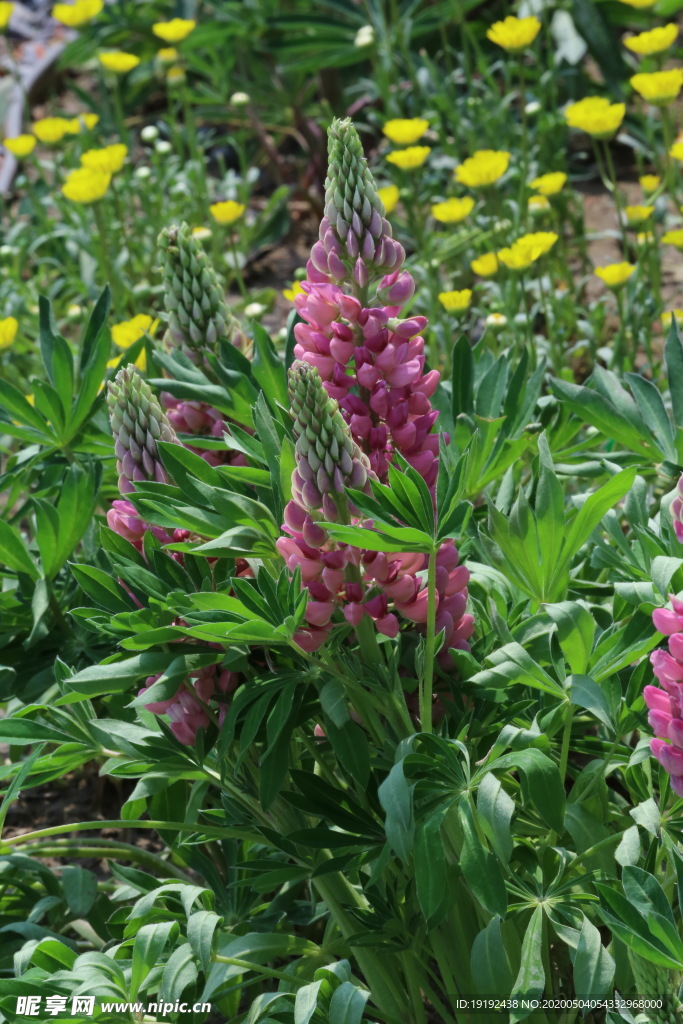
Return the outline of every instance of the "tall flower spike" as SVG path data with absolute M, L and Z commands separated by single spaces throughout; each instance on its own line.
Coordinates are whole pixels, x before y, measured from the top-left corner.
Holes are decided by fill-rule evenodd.
M 241 342 L 239 327 L 226 304 L 223 290 L 207 255 L 193 236 L 187 224 L 162 229 L 158 241 L 163 268 L 164 301 L 168 316 L 167 338 L 171 345 L 181 348 L 193 359 L 205 349 L 214 349 L 221 338 L 229 339 L 239 346 Z
M 296 444 L 295 453 L 297 467 L 292 475 L 293 497 L 302 507 L 310 511 L 322 508 L 327 519 L 334 522 L 339 516 L 339 500 L 343 498 L 345 486 L 363 490 L 371 473 L 369 460 L 352 438 L 349 428 L 342 416 L 337 402 L 328 396 L 317 369 L 309 363 L 295 361 L 289 372 L 289 392 Z
M 362 144 L 351 119 L 335 119 L 328 131 L 328 173 L 325 185 L 325 206 L 319 234 L 320 241 L 311 250 L 311 264 L 318 273 L 340 283 L 352 275 L 358 285 L 364 287 L 372 277 L 391 272 L 401 264 L 405 255 L 402 246 L 392 238 L 391 228 L 385 217 L 385 210 L 363 152 Z
M 143 481 L 169 482 L 159 456 L 157 440 L 179 443 L 167 417 L 147 383 L 142 379 L 133 366 L 120 369 L 115 379 L 108 386 L 107 400 L 117 459 L 117 467 L 119 474 L 119 490 L 122 495 L 135 491 L 135 483 Z

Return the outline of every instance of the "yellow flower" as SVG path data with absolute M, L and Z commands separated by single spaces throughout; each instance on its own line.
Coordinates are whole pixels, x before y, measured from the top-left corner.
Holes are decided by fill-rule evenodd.
M 179 54 L 177 50 L 171 46 L 167 48 L 160 48 L 157 53 L 157 57 L 160 62 L 164 64 L 174 64 L 179 58 Z
M 683 309 L 679 308 L 674 308 L 676 309 L 668 310 L 663 314 L 663 318 L 668 317 L 675 321 L 679 326 L 683 326 Z
M 123 51 L 112 51 L 99 54 L 99 61 L 105 69 L 118 74 L 123 74 L 132 70 L 140 64 L 140 58 L 133 54 Z
M 626 220 L 630 226 L 636 226 L 641 224 L 650 217 L 654 210 L 654 206 L 642 205 L 627 205 L 625 209 Z
M 420 139 L 424 134 L 429 126 L 429 121 L 418 118 L 410 119 L 393 119 L 386 122 L 383 128 L 383 134 L 393 142 L 399 145 L 411 145 Z
M 196 21 L 192 20 L 177 18 L 164 22 L 158 22 L 152 25 L 152 30 L 155 35 L 166 43 L 173 44 L 181 42 L 193 31 L 196 26 Z
M 81 163 L 83 167 L 95 172 L 101 172 L 111 175 L 121 170 L 129 150 L 126 145 L 119 143 L 102 148 L 88 150 L 81 155 Z
M 454 172 L 456 179 L 463 185 L 473 188 L 490 186 L 500 179 L 507 170 L 511 154 L 507 151 L 479 150 L 457 167 Z
M 612 104 L 604 97 L 588 97 L 567 107 L 565 111 L 565 118 L 570 127 L 577 128 L 597 138 L 607 138 L 613 135 L 621 125 L 625 114 L 625 103 Z
M 386 215 L 391 214 L 397 205 L 400 197 L 400 192 L 398 186 L 394 185 L 390 185 L 385 187 L 378 189 L 378 195 L 384 206 Z
M 72 134 L 78 134 L 81 132 L 91 130 L 97 125 L 100 119 L 99 115 L 92 113 L 82 113 L 68 121 L 67 133 Z
M 668 70 L 636 74 L 629 79 L 632 86 L 646 101 L 656 105 L 664 105 L 672 101 L 677 97 L 683 83 L 683 69 L 678 68 Z
M 676 141 L 669 150 L 669 155 L 674 159 L 679 161 L 683 161 L 683 141 Z
M 193 237 L 199 240 L 205 240 L 212 237 L 212 232 L 210 228 L 205 226 L 200 226 L 193 228 L 191 233 Z
M 0 351 L 9 348 L 15 340 L 18 329 L 18 322 L 15 318 L 10 316 L 4 319 L 0 320 Z
M 85 167 L 81 167 L 70 172 L 62 188 L 62 195 L 74 202 L 87 204 L 100 200 L 106 193 L 111 181 L 111 175 L 101 171 L 95 171 Z
M 623 286 L 636 269 L 635 265 L 626 262 L 622 262 L 594 268 L 595 275 L 601 279 L 609 289 L 616 290 Z
M 299 281 L 294 281 L 291 288 L 285 289 L 282 292 L 283 297 L 288 301 L 292 301 L 300 294 L 304 294 L 304 290 Z
M 553 232 L 534 232 L 522 236 L 514 242 L 512 246 L 501 249 L 497 254 L 499 260 L 511 270 L 525 270 L 549 251 L 558 240 L 558 235 Z
M 535 16 L 520 18 L 509 16 L 503 20 L 494 23 L 487 32 L 487 38 L 500 47 L 513 52 L 526 48 L 534 42 L 541 28 L 541 23 Z
M 34 134 L 39 141 L 46 144 L 54 144 L 60 142 L 69 131 L 69 121 L 61 117 L 47 117 L 34 122 L 32 128 Z
M 111 330 L 112 338 L 117 347 L 125 350 L 135 343 L 146 333 L 153 334 L 158 325 L 159 321 L 146 314 L 139 314 L 129 320 L 120 322 L 112 326 Z
M 431 147 L 427 146 L 414 146 L 401 150 L 389 153 L 386 157 L 387 161 L 404 170 L 408 170 L 415 169 L 423 165 L 431 151 Z
M 0 4 L 0 30 L 3 30 L 7 27 L 14 8 L 14 3 L 3 0 Z
M 458 223 L 467 217 L 471 212 L 476 202 L 470 197 L 463 198 L 451 198 L 443 202 L 432 205 L 431 209 L 434 219 L 442 223 Z
M 637 9 L 643 9 L 651 7 L 658 1 L 656 0 L 621 0 L 621 2 L 627 4 L 627 5 Z
M 662 52 L 670 47 L 676 40 L 678 36 L 678 27 L 675 23 L 670 24 L 647 31 L 642 32 L 637 35 L 624 38 L 624 45 L 633 52 L 642 56 L 648 56 Z
M 661 183 L 661 179 L 658 175 L 652 174 L 649 174 L 639 177 L 639 184 L 645 193 L 654 193 L 659 187 Z M 670 150 L 670 155 L 674 155 Z
M 638 245 L 644 246 L 652 244 L 656 241 L 655 235 L 651 232 L 638 232 L 636 235 L 636 240 Z
M 474 273 L 481 277 L 488 277 L 492 276 L 497 272 L 499 265 L 497 255 L 493 252 L 488 252 L 472 260 L 470 266 Z
M 551 205 L 549 199 L 543 195 L 537 195 L 535 196 L 531 196 L 528 201 L 528 208 L 531 213 L 543 213 L 550 209 Z
M 674 229 L 676 230 L 671 230 L 662 235 L 661 241 L 665 244 L 670 244 L 674 246 L 679 250 L 683 250 L 683 229 Z
M 439 293 L 438 298 L 441 303 L 448 312 L 458 312 L 466 310 L 470 304 L 472 296 L 472 292 L 469 288 L 458 291 L 448 291 Z
M 179 65 L 174 65 L 168 69 L 167 76 L 167 81 L 169 85 L 178 85 L 185 81 L 186 77 L 183 67 Z
M 5 139 L 3 144 L 8 151 L 18 158 L 22 158 L 28 156 L 34 149 L 36 142 L 36 138 L 29 134 L 22 134 L 10 139 Z
M 228 225 L 233 223 L 240 218 L 246 209 L 245 205 L 233 200 L 227 200 L 210 205 L 210 212 L 219 224 Z
M 543 196 L 550 196 L 560 192 L 566 183 L 567 179 L 567 174 L 563 172 L 549 172 L 538 177 L 530 182 L 530 187 Z
M 76 0 L 74 4 L 59 3 L 55 4 L 52 10 L 52 17 L 63 25 L 72 28 L 77 28 L 96 17 L 102 10 L 104 5 L 103 0 Z

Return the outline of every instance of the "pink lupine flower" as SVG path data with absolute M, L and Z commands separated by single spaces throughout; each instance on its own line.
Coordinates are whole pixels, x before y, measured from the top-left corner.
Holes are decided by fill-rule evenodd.
M 167 715 L 171 722 L 170 727 L 175 737 L 183 744 L 194 745 L 198 729 L 209 726 L 210 719 L 203 705 L 209 705 L 213 699 L 218 701 L 218 722 L 222 724 L 226 710 L 226 704 L 223 698 L 234 692 L 239 684 L 239 676 L 217 665 L 212 665 L 191 673 L 171 699 L 151 702 L 145 706 L 146 710 L 158 715 Z M 148 677 L 139 693 L 140 697 L 159 679 L 159 675 Z
M 683 798 L 683 602 L 671 595 L 672 609 L 656 609 L 653 613 L 653 621 L 658 631 L 668 636 L 668 651 L 660 649 L 652 652 L 650 659 L 654 673 L 661 687 L 649 685 L 644 688 L 644 696 L 648 711 L 648 722 L 656 736 L 651 741 L 651 752 L 671 777 L 672 790 Z

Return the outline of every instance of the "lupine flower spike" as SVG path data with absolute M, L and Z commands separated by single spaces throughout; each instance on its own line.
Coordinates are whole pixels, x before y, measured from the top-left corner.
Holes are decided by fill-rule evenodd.
M 345 488 L 365 489 L 371 472 L 369 460 L 354 441 L 334 399 L 330 398 L 324 388 L 317 369 L 309 364 L 296 360 L 289 372 L 289 392 L 296 445 L 295 452 L 297 467 L 293 473 L 292 484 L 294 500 L 309 512 L 322 509 L 327 521 L 337 521 L 346 503 Z
M 168 483 L 169 479 L 161 461 L 157 445 L 158 441 L 179 443 L 171 424 L 149 386 L 140 376 L 132 365 L 120 370 L 114 381 L 109 383 L 107 398 L 117 460 L 119 493 L 123 496 L 135 491 L 137 483 L 148 481 Z M 107 515 L 109 527 L 140 548 L 148 526 L 140 517 L 133 504 L 124 498 L 115 500 Z M 175 530 L 173 534 L 161 528 L 151 527 L 153 534 L 164 543 L 187 539 L 187 530 Z
M 366 286 L 373 271 L 387 273 L 395 269 L 402 263 L 405 254 L 401 245 L 393 240 L 391 228 L 385 217 L 385 211 L 373 177 L 369 170 L 359 137 L 351 121 L 347 119 L 334 121 L 329 130 L 328 149 L 329 162 L 325 188 L 325 206 L 319 232 L 320 241 L 312 248 L 311 265 L 320 274 L 328 276 L 335 282 L 341 282 L 352 276 L 360 287 Z
M 198 355 L 207 349 L 214 350 L 221 338 L 234 340 L 239 328 L 225 301 L 224 293 L 209 259 L 186 223 L 163 229 L 158 239 L 163 270 L 164 302 L 168 315 L 167 343 L 179 348 L 195 361 Z

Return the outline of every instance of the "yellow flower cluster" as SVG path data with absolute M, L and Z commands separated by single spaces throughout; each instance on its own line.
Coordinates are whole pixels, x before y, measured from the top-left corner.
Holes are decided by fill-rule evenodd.
M 663 234 L 661 241 L 665 244 L 670 244 L 680 250 L 683 250 L 683 229 L 673 229 L 675 230 L 670 230 Z
M 383 128 L 383 132 L 386 137 L 396 144 L 401 145 L 411 145 L 419 140 L 425 133 L 429 125 L 429 121 L 419 118 L 414 118 L 410 119 L 393 119 L 386 122 Z
M 623 41 L 625 46 L 633 52 L 641 56 L 648 56 L 662 52 L 671 47 L 678 37 L 678 25 L 671 23 L 665 26 L 658 27 L 634 36 L 626 37 Z
M 645 100 L 655 105 L 665 105 L 677 98 L 683 83 L 683 69 L 678 68 L 668 70 L 645 73 L 638 73 L 630 78 L 630 82 L 635 91 Z
M 102 148 L 88 150 L 81 155 L 81 162 L 82 166 L 92 171 L 112 175 L 122 169 L 128 152 L 127 145 L 119 143 Z
M 635 265 L 625 262 L 621 262 L 595 268 L 595 275 L 602 280 L 607 287 L 613 290 L 621 288 L 629 279 L 636 269 Z
M 166 22 L 158 22 L 152 25 L 152 30 L 154 34 L 168 44 L 175 44 L 184 40 L 196 27 L 196 21 L 187 19 L 175 18 Z
M 299 281 L 294 281 L 291 287 L 282 291 L 283 297 L 288 301 L 293 302 L 299 294 L 304 294 L 304 290 Z
M 676 141 L 669 150 L 669 154 L 672 158 L 683 162 L 683 141 Z
M 466 218 L 471 212 L 476 202 L 471 197 L 457 198 L 453 197 L 443 202 L 432 205 L 431 209 L 434 219 L 442 223 L 458 223 Z
M 117 74 L 124 74 L 136 68 L 140 63 L 140 58 L 133 54 L 123 51 L 117 50 L 99 54 L 99 61 L 105 69 Z
M 479 150 L 457 167 L 454 172 L 457 182 L 471 188 L 486 187 L 492 185 L 502 177 L 507 170 L 511 154 L 505 151 L 485 150 Z
M 534 16 L 520 18 L 509 16 L 503 20 L 494 23 L 487 32 L 487 38 L 497 45 L 508 51 L 515 52 L 524 49 L 532 44 L 540 31 L 541 24 L 538 18 Z
M 112 326 L 111 331 L 112 339 L 117 346 L 122 349 L 127 349 L 137 341 L 146 333 L 153 334 L 158 325 L 159 321 L 146 314 L 139 314 L 129 320 L 120 322 Z
M 646 205 L 627 205 L 625 208 L 625 214 L 627 222 L 630 226 L 638 226 L 648 219 L 654 211 L 654 206 Z
M 82 204 L 87 204 L 95 202 L 103 198 L 109 187 L 111 180 L 111 175 L 105 172 L 92 170 L 86 167 L 81 167 L 69 172 L 61 190 L 66 199 Z
M 13 344 L 17 334 L 18 328 L 18 321 L 12 316 L 0 320 L 0 350 L 8 349 Z
M 384 206 L 386 215 L 391 214 L 397 205 L 400 197 L 400 192 L 398 186 L 394 185 L 390 185 L 378 189 L 378 195 Z
M 14 9 L 15 4 L 7 0 L 3 0 L 0 3 L 0 30 L 6 29 Z
M 391 152 L 386 157 L 387 161 L 403 170 L 413 170 L 423 165 L 431 151 L 431 147 L 427 146 L 411 146 L 405 149 Z
M 570 127 L 577 128 L 596 138 L 609 138 L 617 131 L 621 124 L 625 115 L 625 104 L 621 103 L 612 104 L 606 99 L 602 97 L 588 97 L 567 107 L 565 111 L 565 118 Z
M 233 200 L 227 200 L 210 205 L 210 211 L 217 223 L 224 225 L 228 225 L 233 223 L 239 219 L 245 211 L 245 205 Z
M 55 144 L 61 141 L 66 135 L 77 134 L 83 130 L 90 130 L 95 127 L 99 120 L 98 114 L 85 113 L 73 118 L 49 117 L 41 119 L 33 123 L 32 127 L 33 133 L 40 142 L 46 144 Z
M 659 187 L 661 183 L 661 179 L 658 175 L 652 174 L 647 174 L 639 177 L 639 183 L 644 192 L 650 194 L 655 192 Z
M 30 155 L 35 147 L 36 143 L 36 139 L 33 135 L 27 134 L 22 134 L 9 139 L 5 139 L 3 143 L 6 149 L 16 157 L 20 159 Z
M 493 252 L 488 252 L 472 260 L 470 266 L 474 273 L 481 277 L 491 277 L 497 272 L 499 265 L 497 255 Z
M 469 307 L 473 292 L 469 289 L 462 290 L 456 290 L 446 291 L 439 293 L 438 298 L 445 309 L 449 312 L 460 312 L 465 310 Z
M 559 238 L 555 232 L 533 232 L 520 237 L 510 247 L 506 247 L 498 251 L 497 257 L 508 269 L 517 270 L 524 270 L 550 251 Z
M 559 193 L 567 182 L 567 174 L 563 172 L 549 172 L 536 178 L 530 182 L 530 187 L 543 196 L 550 196 Z
M 60 3 L 55 4 L 52 10 L 52 17 L 65 26 L 71 28 L 77 28 L 95 18 L 102 10 L 104 6 L 103 0 L 75 0 L 74 4 Z

